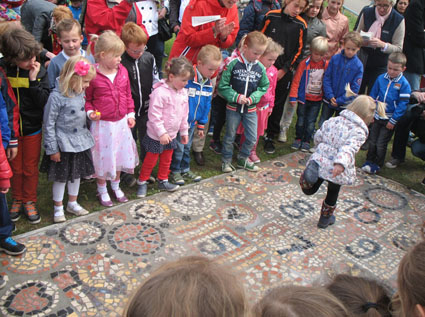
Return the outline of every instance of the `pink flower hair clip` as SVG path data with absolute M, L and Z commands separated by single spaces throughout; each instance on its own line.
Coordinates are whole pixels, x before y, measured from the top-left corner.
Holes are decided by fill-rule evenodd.
M 80 76 L 84 76 L 87 75 L 90 69 L 90 64 L 82 60 L 79 60 L 75 65 L 75 69 L 74 69 L 76 74 Z

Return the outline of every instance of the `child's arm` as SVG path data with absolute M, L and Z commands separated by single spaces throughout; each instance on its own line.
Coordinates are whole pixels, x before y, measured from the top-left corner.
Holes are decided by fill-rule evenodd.
M 6 106 L 6 104 L 2 95 L 0 93 L 0 112 L 1 128 L 1 132 L 3 147 L 5 149 L 7 149 L 9 142 L 11 134 L 11 131 L 9 126 L 8 117 Z
M 267 92 L 269 85 L 269 80 L 264 67 L 262 65 L 262 76 L 256 90 L 252 92 L 248 99 L 248 104 L 257 104 L 260 100 L 263 95 Z
M 389 127 L 387 124 L 387 128 L 391 129 L 395 128 L 394 127 L 400 119 L 405 113 L 409 102 L 411 92 L 411 88 L 408 82 L 407 81 L 403 83 L 402 82 L 399 93 L 399 99 L 396 103 L 396 107 L 394 112 L 388 123 L 391 125 Z
M 43 127 L 44 147 L 46 155 L 50 155 L 49 156 L 59 153 L 60 151 L 57 140 L 56 133 L 56 125 L 57 119 L 59 115 L 61 107 L 62 106 L 60 100 L 54 92 L 49 98 L 47 103 L 45 109 L 43 117 L 43 123 L 44 123 Z M 56 155 L 56 161 L 60 161 L 60 156 L 59 159 Z
M 134 101 L 131 94 L 131 88 L 127 69 L 123 66 L 121 66 L 122 70 L 126 73 L 127 79 L 125 90 L 126 103 L 127 111 L 127 117 L 128 125 L 130 129 L 134 127 L 136 122 L 135 121 L 135 110 Z
M 168 135 L 167 131 L 164 124 L 163 117 L 163 105 L 164 101 L 163 101 L 158 89 L 156 88 L 150 96 L 148 114 L 148 120 L 153 124 L 155 132 L 160 139 L 163 135 Z M 168 144 L 167 142 L 162 144 Z
M 324 99 L 329 101 L 333 98 L 335 98 L 335 95 L 333 91 L 332 84 L 332 73 L 334 65 L 334 58 L 332 58 L 329 62 L 328 66 L 324 73 L 323 81 L 323 85 Z
M 221 96 L 228 102 L 235 103 L 239 103 L 241 98 L 243 95 L 236 92 L 230 85 L 231 73 L 234 63 L 230 62 L 224 69 L 222 73 L 220 81 L 218 85 L 218 91 Z
M 350 82 L 350 87 L 352 91 L 356 94 L 359 92 L 363 76 L 363 66 L 361 62 L 360 62 L 356 65 L 358 65 L 357 71 L 355 73 Z M 337 105 L 342 106 L 340 105 L 345 105 L 352 101 L 355 97 L 346 97 L 345 92 L 345 90 L 343 94 L 343 95 L 336 98 Z
M 298 97 L 298 91 L 301 78 L 303 74 L 306 69 L 306 60 L 303 60 L 298 66 L 294 77 L 290 88 L 289 99 L 289 100 L 292 105 L 296 105 L 296 104 Z
M 270 83 L 269 89 L 270 93 L 270 102 L 268 112 L 269 110 L 269 114 L 271 114 L 275 104 L 275 91 L 277 83 L 277 68 L 276 71 L 271 78 Z M 272 67 L 274 67 L 273 65 Z
M 50 89 L 53 89 L 55 86 L 56 79 L 59 75 L 60 74 L 60 70 L 58 66 L 54 60 L 53 59 L 50 63 L 48 68 L 47 69 L 48 77 L 49 81 L 49 85 Z
M 379 100 L 378 97 L 379 91 L 379 80 L 381 76 L 377 76 L 379 77 L 375 80 L 375 82 L 372 87 L 371 92 L 370 90 L 369 95 L 372 99 L 376 100 Z M 381 101 L 383 101 L 384 100 L 380 100 Z
M 5 152 L 3 148 L 0 148 L 0 192 L 4 194 L 8 193 L 7 192 L 10 187 L 10 179 L 12 176 L 12 172 L 7 159 Z M 2 138 L 1 132 L 0 134 L 0 138 Z
M 362 130 L 354 129 L 351 133 L 347 139 L 346 139 L 344 144 L 340 147 L 334 161 L 334 164 L 340 164 L 345 168 L 350 165 L 355 165 L 355 154 L 359 151 L 361 146 L 363 145 L 367 138 L 367 134 Z
M 182 119 L 180 125 L 179 131 L 181 139 L 181 143 L 183 144 L 187 144 L 188 142 L 188 131 L 189 127 L 188 122 L 188 118 L 189 108 L 188 97 L 183 100 L 185 100 L 182 105 L 183 109 L 184 109 L 182 113 L 183 113 Z

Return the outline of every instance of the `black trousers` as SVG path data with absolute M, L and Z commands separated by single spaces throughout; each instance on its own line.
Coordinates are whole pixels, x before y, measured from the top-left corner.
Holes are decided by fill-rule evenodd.
M 338 198 L 341 185 L 333 183 L 329 181 L 328 182 L 328 187 L 327 194 L 325 199 L 325 203 L 330 206 L 335 206 Z M 319 178 L 312 188 L 308 189 L 302 189 L 305 195 L 312 195 L 316 193 L 324 181 L 324 179 L 320 178 Z

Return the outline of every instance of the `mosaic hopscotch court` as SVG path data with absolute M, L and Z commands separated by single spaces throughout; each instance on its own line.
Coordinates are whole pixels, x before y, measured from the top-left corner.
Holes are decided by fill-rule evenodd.
M 420 240 L 420 226 L 425 218 L 425 197 L 399 184 L 377 176 L 364 175 L 359 169 L 357 184 L 342 188 L 336 213 L 337 222 L 323 231 L 316 226 L 326 187 L 322 187 L 316 195 L 306 197 L 300 190 L 298 180 L 306 162 L 306 154 L 298 152 L 260 164 L 261 170 L 257 173 L 239 170 L 233 174 L 224 174 L 193 185 L 185 186 L 175 193 L 162 193 L 20 236 L 15 238 L 27 246 L 27 252 L 18 258 L 1 254 L 0 274 L 7 274 L 8 285 L 0 291 L 0 316 L 120 316 L 129 296 L 151 271 L 166 261 L 189 255 L 204 255 L 232 265 L 242 275 L 250 298 L 255 301 L 269 288 L 282 283 L 294 283 L 308 285 L 320 279 L 329 271 L 347 270 L 383 279 L 390 288 L 395 289 L 397 267 L 407 248 Z

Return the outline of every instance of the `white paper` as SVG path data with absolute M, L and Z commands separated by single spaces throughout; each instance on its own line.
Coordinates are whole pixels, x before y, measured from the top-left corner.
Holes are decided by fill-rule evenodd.
M 193 16 L 192 19 L 192 26 L 194 27 L 198 26 L 212 22 L 222 19 L 220 15 L 213 15 L 211 16 Z
M 365 40 L 370 40 L 372 38 L 372 34 L 373 33 L 369 32 L 360 31 L 360 33 L 361 37 Z

